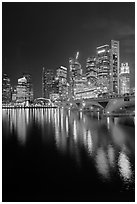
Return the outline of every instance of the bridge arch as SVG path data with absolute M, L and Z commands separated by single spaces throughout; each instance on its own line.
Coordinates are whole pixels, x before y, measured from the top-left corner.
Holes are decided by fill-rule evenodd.
M 96 101 L 88 101 L 84 100 L 80 101 L 76 100 L 76 101 L 71 100 L 69 101 L 63 102 L 59 105 L 66 108 L 69 107 L 81 109 L 82 108 L 83 109 L 84 108 L 97 107 L 103 109 L 105 108 Z
M 82 108 L 96 107 L 103 109 L 104 109 L 103 106 L 102 106 L 96 101 L 89 101 L 91 102 L 87 101 L 84 101 L 80 104 Z
M 38 104 L 45 105 L 51 103 L 51 100 L 49 99 L 44 98 L 40 97 L 42 98 L 37 98 L 34 100 L 34 104 Z
M 135 98 L 131 98 L 130 101 L 125 101 L 124 98 L 120 98 L 116 99 L 113 99 L 109 100 L 109 101 L 105 109 L 105 113 L 108 114 L 110 114 L 115 111 L 123 107 L 128 107 L 136 105 L 135 104 Z

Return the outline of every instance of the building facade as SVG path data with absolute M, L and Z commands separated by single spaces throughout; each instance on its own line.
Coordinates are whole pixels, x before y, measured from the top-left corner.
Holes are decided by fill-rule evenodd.
M 17 95 L 17 91 L 16 87 L 17 86 L 13 87 L 12 92 L 12 102 L 15 103 L 16 103 Z
M 27 99 L 27 89 L 26 85 L 27 81 L 25 77 L 21 77 L 23 78 L 19 78 L 18 81 L 18 85 L 16 87 L 16 102 L 19 103 L 25 103 L 25 102 Z
M 78 51 L 75 58 L 70 58 L 69 61 L 69 86 L 70 84 L 69 89 L 69 95 L 73 97 L 74 95 L 74 88 L 76 84 L 75 82 L 77 82 L 75 81 L 81 79 L 82 75 L 82 70 L 81 65 L 78 60 L 79 53 Z
M 90 85 L 90 83 L 94 85 L 96 84 L 97 80 L 97 68 L 96 57 L 89 57 L 86 61 L 86 76 L 89 83 Z
M 26 79 L 26 100 L 30 101 L 28 102 L 33 102 L 34 96 L 33 88 L 32 81 L 32 76 L 31 75 L 27 73 L 23 73 L 23 77 L 27 78 Z
M 59 92 L 58 91 L 60 98 L 60 99 L 65 100 L 63 99 L 67 98 L 68 93 L 66 92 L 68 91 L 67 88 L 67 68 L 63 66 L 61 66 L 57 69 L 56 76 L 56 80 L 58 80 L 58 84 Z
M 120 56 L 119 45 L 119 41 L 111 40 L 111 44 L 110 57 L 110 67 L 111 65 L 110 72 L 110 92 L 115 94 L 119 94 L 119 70 Z
M 22 77 L 18 79 L 18 86 L 17 84 L 16 88 L 14 88 L 12 95 L 12 100 L 14 103 L 16 98 L 16 102 L 19 103 L 27 103 L 25 102 L 32 103 L 33 101 L 33 94 L 32 79 L 30 74 L 24 73 Z
M 53 93 L 53 88 L 54 74 L 52 69 L 47 69 L 46 71 L 44 67 L 43 66 L 42 77 L 42 97 L 45 98 L 49 99 L 50 98 L 50 94 Z
M 110 49 L 109 45 L 105 45 L 97 47 L 96 51 L 97 53 L 97 81 L 97 85 L 100 89 L 100 92 L 103 93 L 108 93 L 110 90 L 109 83 L 110 85 Z
M 119 76 L 119 93 L 123 95 L 123 94 L 130 93 L 130 69 L 128 63 L 121 63 L 120 71 Z
M 2 79 L 2 103 L 5 103 L 6 104 L 11 102 L 11 96 L 12 98 L 11 91 L 11 87 L 10 78 L 6 75 L 8 74 L 3 74 Z

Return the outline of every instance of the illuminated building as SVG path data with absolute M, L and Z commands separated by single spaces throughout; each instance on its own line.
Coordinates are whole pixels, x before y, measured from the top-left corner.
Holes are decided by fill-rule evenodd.
M 134 95 L 135 93 L 135 87 L 131 87 L 133 88 L 130 88 L 130 93 Z
M 119 41 L 117 41 L 111 40 L 111 49 L 110 53 L 111 51 L 110 64 L 111 62 L 110 67 L 111 65 L 110 71 L 111 69 L 110 74 L 110 89 L 111 93 L 114 93 L 119 94 L 119 77 L 118 79 L 119 73 L 119 62 L 120 64 L 119 60 L 120 62 L 119 55 Z
M 87 79 L 84 75 L 83 77 L 80 78 L 82 79 L 77 79 L 75 80 L 74 93 L 74 97 L 76 97 L 77 93 L 82 92 L 87 88 Z
M 33 92 L 32 79 L 31 75 L 27 73 L 23 73 L 23 77 L 25 77 L 27 81 L 26 82 L 26 90 L 27 88 L 26 93 L 26 100 L 29 100 L 27 101 L 32 102 L 34 97 Z
M 130 71 L 128 63 L 121 63 L 120 71 L 119 76 L 119 85 L 120 91 L 119 89 L 120 94 L 130 93 Z
M 26 88 L 27 79 L 25 77 L 21 77 L 23 78 L 18 79 L 18 84 L 16 88 L 17 93 L 16 96 L 16 102 L 18 103 L 22 103 L 26 101 L 27 97 L 27 86 Z
M 54 77 L 52 81 L 52 92 L 51 90 L 49 94 L 51 95 L 54 94 L 58 94 L 59 96 L 59 81 L 57 77 Z
M 16 89 L 13 90 L 12 96 L 12 100 L 14 103 L 15 99 L 16 97 L 16 102 L 21 103 L 26 102 L 28 101 L 29 103 L 33 102 L 33 94 L 32 79 L 30 74 L 26 73 L 24 73 L 22 78 L 19 78 L 18 81 L 18 86 L 17 84 Z
M 81 78 L 82 74 L 82 70 L 81 65 L 78 61 L 79 52 L 77 52 L 76 56 L 73 60 L 73 58 L 70 58 L 69 62 L 70 66 L 70 80 L 73 80 Z
M 17 91 L 15 86 L 12 91 L 12 102 L 16 102 L 17 95 Z
M 57 70 L 56 76 L 56 80 L 58 80 L 58 84 L 59 90 L 60 99 L 65 99 L 67 96 L 67 68 L 63 66 L 60 66 Z
M 53 89 L 52 90 L 52 85 L 54 78 L 53 70 L 49 69 L 45 70 L 44 66 L 43 68 L 42 77 L 42 97 L 45 98 L 50 98 L 50 93 L 52 93 Z
M 82 75 L 82 70 L 81 65 L 78 61 L 79 52 L 78 51 L 75 58 L 70 58 L 69 61 L 70 68 L 69 71 L 69 79 L 70 89 L 69 91 L 71 96 L 74 96 L 74 90 L 75 84 L 75 80 L 80 79 L 81 79 Z
M 96 87 L 92 88 L 86 88 L 80 91 L 80 90 L 75 93 L 75 99 L 84 99 L 93 98 L 97 98 L 98 94 L 97 93 Z
M 54 102 L 59 100 L 59 94 L 57 93 L 51 93 L 50 95 L 50 99 L 53 103 Z
M 11 102 L 11 86 L 9 76 L 8 78 L 7 74 L 3 74 L 2 81 L 2 103 L 7 103 Z
M 94 57 L 89 57 L 86 62 L 86 76 L 89 83 L 95 84 L 95 83 L 97 80 L 97 73 L 96 58 Z
M 97 80 L 98 78 L 97 82 L 99 89 L 100 87 L 100 92 L 102 93 L 109 92 L 109 87 L 110 77 L 109 73 L 110 75 L 110 52 L 109 45 L 102 45 L 104 46 L 97 47 Z
M 83 75 L 83 77 L 81 79 L 77 80 L 76 81 L 74 89 L 74 98 L 77 99 L 81 99 L 92 98 L 96 98 L 97 96 L 97 89 L 96 85 L 91 84 L 91 82 L 89 85 L 89 83 L 86 76 Z

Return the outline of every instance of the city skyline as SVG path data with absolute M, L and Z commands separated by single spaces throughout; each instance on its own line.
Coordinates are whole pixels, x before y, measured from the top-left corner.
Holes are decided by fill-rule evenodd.
M 42 67 L 49 69 L 53 69 L 54 71 L 62 65 L 69 68 L 69 58 L 75 56 L 77 51 L 79 51 L 79 60 L 84 70 L 86 66 L 86 59 L 95 55 L 96 47 L 110 42 L 112 39 L 120 41 L 120 64 L 123 62 L 128 62 L 130 67 L 131 88 L 135 83 L 134 75 L 135 77 L 134 42 L 135 35 L 134 32 L 134 3 L 95 3 L 89 2 L 91 3 L 3 3 L 3 61 L 3 73 L 7 73 L 9 76 L 13 85 L 17 84 L 17 78 L 19 78 L 23 72 L 31 73 L 33 78 L 35 98 L 41 96 L 41 81 Z

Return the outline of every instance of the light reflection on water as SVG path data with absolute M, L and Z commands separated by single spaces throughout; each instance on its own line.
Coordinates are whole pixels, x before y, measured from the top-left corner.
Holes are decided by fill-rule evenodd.
M 8 139 L 9 135 L 16 133 L 19 144 L 23 146 L 27 143 L 27 138 L 31 129 L 35 123 L 41 130 L 42 138 L 43 142 L 47 142 L 46 137 L 48 137 L 48 140 L 52 140 L 58 151 L 65 155 L 69 155 L 73 156 L 76 162 L 80 166 L 82 160 L 81 156 L 83 147 L 92 164 L 96 169 L 97 173 L 103 181 L 113 179 L 115 174 L 120 175 L 120 178 L 126 183 L 134 183 L 133 166 L 135 165 L 131 163 L 132 156 L 134 158 L 134 127 L 129 127 L 119 124 L 119 119 L 105 118 L 99 119 L 98 114 L 96 118 L 94 118 L 92 116 L 77 112 L 68 111 L 56 109 L 25 109 L 27 110 L 21 109 L 2 110 L 3 116 L 3 128 L 4 136 Z M 49 133 L 50 137 L 47 136 Z
M 98 148 L 96 158 L 95 157 L 96 165 L 97 169 L 99 173 L 100 174 L 104 177 L 102 178 L 109 178 L 109 166 L 107 156 L 105 150 L 104 151 L 103 147 L 99 147 L 101 148 Z
M 132 173 L 131 169 L 131 165 L 129 159 L 125 153 L 123 152 L 125 151 L 121 151 L 120 153 L 118 162 L 120 174 L 123 178 L 125 182 L 132 180 L 131 179 Z

